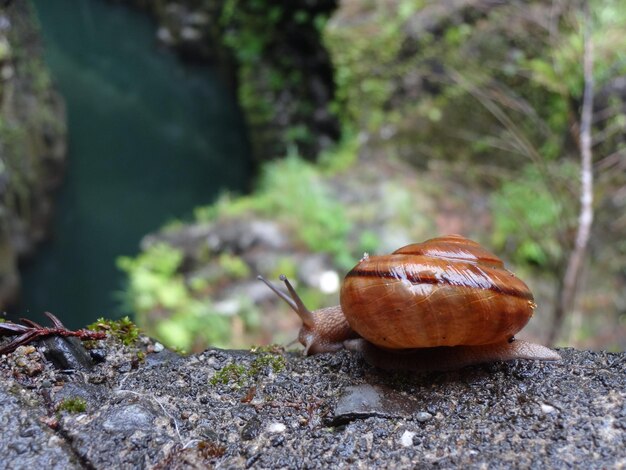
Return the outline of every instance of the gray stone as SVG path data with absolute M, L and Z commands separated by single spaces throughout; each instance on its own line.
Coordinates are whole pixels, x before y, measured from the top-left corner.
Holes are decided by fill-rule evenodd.
M 614 468 L 626 465 L 626 355 L 561 349 L 562 363 L 519 362 L 486 364 L 455 371 L 417 374 L 383 371 L 373 368 L 348 351 L 305 358 L 297 354 L 285 354 L 286 368 L 258 367 L 259 354 L 212 349 L 192 357 L 147 365 L 123 374 L 108 362 L 96 365 L 92 371 L 69 375 L 46 368 L 41 379 L 69 381 L 82 394 L 90 390 L 97 396 L 98 407 L 89 405 L 86 413 L 62 413 L 57 434 L 42 427 L 34 416 L 51 414 L 45 405 L 47 395 L 55 402 L 68 386 L 47 388 L 31 377 L 0 397 L 5 405 L 0 410 L 3 446 L 19 468 L 48 454 L 72 469 L 71 455 L 78 456 L 80 464 L 93 469 L 169 467 L 175 461 L 196 468 L 211 466 L 227 468 L 378 468 L 453 467 Z M 246 373 L 223 384 L 211 385 L 211 380 L 231 363 Z M 12 372 L 0 358 L 0 383 L 12 383 Z M 81 385 L 104 375 L 108 380 L 94 388 Z M 15 394 L 27 394 L 34 405 L 15 399 Z M 111 350 L 112 359 L 119 355 Z
M 102 423 L 103 430 L 131 434 L 137 431 L 148 431 L 152 429 L 152 425 L 156 415 L 150 408 L 142 404 L 132 404 L 122 407 L 117 406 L 107 411 Z
M 31 469 L 35 468 L 58 469 L 74 469 L 83 468 L 79 461 L 73 453 L 70 445 L 60 436 L 39 420 L 48 416 L 46 409 L 31 395 L 27 391 L 11 385 L 10 380 L 0 380 L 0 457 L 0 468 L 13 469 Z
M 411 397 L 383 385 L 378 385 L 362 384 L 360 385 L 347 387 L 344 394 L 340 397 L 335 408 L 330 424 L 336 425 L 348 422 L 357 419 L 362 419 L 373 416 L 390 418 L 397 417 L 409 417 L 417 408 L 417 402 Z

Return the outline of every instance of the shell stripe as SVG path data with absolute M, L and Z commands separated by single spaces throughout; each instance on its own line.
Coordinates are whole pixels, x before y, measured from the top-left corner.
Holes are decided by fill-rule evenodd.
M 359 277 L 370 278 L 374 277 L 397 280 L 402 279 L 406 279 L 414 285 L 420 284 L 443 285 L 456 286 L 489 290 L 498 293 L 532 301 L 535 299 L 529 290 L 520 290 L 502 283 L 497 283 L 493 281 L 487 283 L 483 282 L 476 282 L 476 280 L 471 274 L 467 276 L 455 277 L 454 280 L 438 278 L 423 272 L 417 272 L 405 271 L 403 276 L 397 276 L 399 274 L 391 271 L 369 270 L 361 269 L 357 267 L 348 273 L 346 277 Z

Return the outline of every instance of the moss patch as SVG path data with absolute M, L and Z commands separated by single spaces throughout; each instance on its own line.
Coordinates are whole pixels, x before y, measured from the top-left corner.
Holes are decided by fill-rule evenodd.
M 131 346 L 135 345 L 139 337 L 139 329 L 128 316 L 118 320 L 111 320 L 100 318 L 95 322 L 89 325 L 88 329 L 95 331 L 104 331 L 113 336 L 123 344 L 126 346 Z
M 83 399 L 78 397 L 64 398 L 57 406 L 57 411 L 61 412 L 64 411 L 71 413 L 82 413 L 86 411 L 87 405 L 86 401 Z
M 214 386 L 220 384 L 224 385 L 232 382 L 240 387 L 249 379 L 258 380 L 259 376 L 268 368 L 274 373 L 282 372 L 286 365 L 286 361 L 283 355 L 262 353 L 251 362 L 249 366 L 245 366 L 241 364 L 232 363 L 227 365 L 219 371 L 210 379 L 209 383 Z M 268 347 L 269 351 L 276 348 Z

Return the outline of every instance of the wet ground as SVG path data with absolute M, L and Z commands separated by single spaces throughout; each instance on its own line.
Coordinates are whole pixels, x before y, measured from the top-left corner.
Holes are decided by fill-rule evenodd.
M 626 465 L 626 355 L 561 349 L 562 363 L 515 362 L 490 364 L 451 372 L 416 374 L 378 371 L 347 351 L 307 358 L 278 350 L 262 352 L 208 350 L 196 356 L 180 357 L 145 339 L 133 348 L 119 346 L 108 340 L 97 344 L 95 358 L 104 362 L 72 372 L 59 370 L 43 359 L 41 348 L 26 347 L 0 359 L 0 395 L 4 405 L 0 410 L 1 448 L 5 449 L 3 463 L 9 468 L 28 468 L 46 461 L 47 468 L 201 468 L 212 465 L 221 468 L 410 468 L 425 466 L 476 468 L 544 467 L 614 468 Z

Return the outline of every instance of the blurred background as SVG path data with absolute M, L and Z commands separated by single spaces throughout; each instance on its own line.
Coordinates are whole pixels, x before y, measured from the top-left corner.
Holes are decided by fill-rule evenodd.
M 619 1 L 365 0 L 282 1 L 278 0 L 12 0 L 0 6 L 0 307 L 10 321 L 24 316 L 39 322 L 48 310 L 74 329 L 103 318 L 132 317 L 146 332 L 171 347 L 193 353 L 211 346 L 238 348 L 274 342 L 286 344 L 297 336 L 298 319 L 255 276 L 289 275 L 310 309 L 337 304 L 340 280 L 365 252 L 385 255 L 406 244 L 449 233 L 460 233 L 481 242 L 532 288 L 538 305 L 534 318 L 519 336 L 560 346 L 624 351 L 626 342 L 626 11 Z

